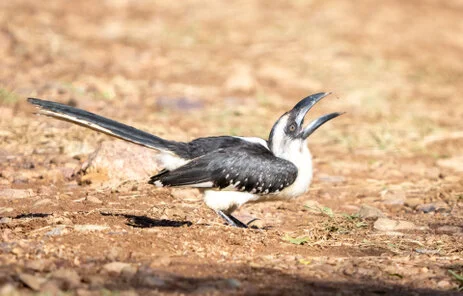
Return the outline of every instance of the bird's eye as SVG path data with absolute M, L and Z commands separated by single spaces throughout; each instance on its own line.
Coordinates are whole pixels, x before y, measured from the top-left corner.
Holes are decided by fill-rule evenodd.
M 295 124 L 291 124 L 289 128 L 290 131 L 292 132 L 296 130 L 296 125 Z

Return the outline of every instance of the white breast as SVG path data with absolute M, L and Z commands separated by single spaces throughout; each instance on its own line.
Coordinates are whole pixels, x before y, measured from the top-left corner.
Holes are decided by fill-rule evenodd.
M 294 183 L 282 190 L 278 195 L 290 198 L 296 197 L 303 194 L 307 192 L 309 187 L 312 180 L 313 173 L 312 166 L 312 155 L 304 142 L 301 146 L 301 143 L 295 142 L 290 148 L 283 158 L 284 158 L 292 162 L 298 169 L 298 174 L 296 179 Z

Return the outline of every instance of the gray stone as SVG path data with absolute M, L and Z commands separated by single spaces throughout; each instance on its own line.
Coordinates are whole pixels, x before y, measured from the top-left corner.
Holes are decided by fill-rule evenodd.
M 234 289 L 240 288 L 242 284 L 241 283 L 239 280 L 232 278 L 225 280 L 228 287 Z
M 385 204 L 391 206 L 400 206 L 404 205 L 406 198 L 406 193 L 402 190 L 386 190 L 388 189 L 381 191 L 380 194 L 383 200 L 383 204 Z
M 64 234 L 65 230 L 65 227 L 63 226 L 59 226 L 57 227 L 56 227 L 45 233 L 46 236 L 58 236 Z
M 366 205 L 362 205 L 357 214 L 359 215 L 359 217 L 366 219 L 374 219 L 381 218 L 385 217 L 384 213 L 380 210 L 374 207 Z
M 104 141 L 101 145 L 95 152 L 93 158 L 83 165 L 81 169 L 89 173 L 82 177 L 82 181 L 99 184 L 104 183 L 110 186 L 116 186 L 128 180 L 139 180 L 144 182 L 157 171 L 160 169 L 157 159 L 157 152 L 125 142 L 119 141 Z
M 12 218 L 8 217 L 4 217 L 0 219 L 0 224 L 8 224 L 12 222 Z
M 414 223 L 406 221 L 400 221 L 384 218 L 379 218 L 374 224 L 374 229 L 381 231 L 391 231 L 408 230 L 412 230 L 417 228 Z
M 439 252 L 439 250 L 426 249 L 422 248 L 418 248 L 414 250 L 416 251 L 415 252 L 422 254 L 432 255 L 440 253 Z
M 450 210 L 447 204 L 442 202 L 438 202 L 440 203 L 430 203 L 418 205 L 415 209 L 424 213 L 439 212 L 447 212 Z

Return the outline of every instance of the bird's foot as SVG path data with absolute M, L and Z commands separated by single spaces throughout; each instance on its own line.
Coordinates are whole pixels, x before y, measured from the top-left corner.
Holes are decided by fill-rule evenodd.
M 217 210 L 217 214 L 221 217 L 231 226 L 237 227 L 240 228 L 248 228 L 248 226 L 233 216 L 229 214 L 225 214 L 224 212 L 219 210 L 218 212 Z

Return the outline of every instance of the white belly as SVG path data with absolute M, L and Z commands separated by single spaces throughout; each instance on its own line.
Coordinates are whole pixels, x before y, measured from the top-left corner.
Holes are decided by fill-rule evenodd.
M 204 194 L 204 200 L 207 206 L 216 211 L 222 211 L 227 214 L 230 214 L 242 205 L 246 203 L 259 200 L 261 198 L 260 196 L 245 192 L 227 191 L 206 190 Z

